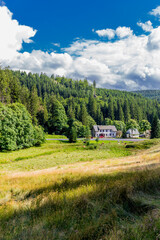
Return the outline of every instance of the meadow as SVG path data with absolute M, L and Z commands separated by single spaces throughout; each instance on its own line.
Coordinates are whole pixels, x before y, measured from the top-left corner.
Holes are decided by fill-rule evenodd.
M 40 147 L 36 147 L 12 152 L 0 152 L 0 240 L 53 240 L 109 240 L 122 239 L 126 240 L 155 239 L 160 239 L 160 168 L 159 164 L 160 156 L 160 140 L 150 140 L 138 143 L 112 142 L 94 142 L 90 145 L 95 147 L 86 147 L 81 140 L 73 144 L 61 141 L 48 141 Z

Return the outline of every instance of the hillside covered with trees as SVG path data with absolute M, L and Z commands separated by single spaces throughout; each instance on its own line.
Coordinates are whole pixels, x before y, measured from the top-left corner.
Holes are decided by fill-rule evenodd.
M 94 124 L 107 124 L 110 120 L 115 121 L 120 121 L 126 123 L 131 119 L 135 119 L 139 123 L 143 120 L 147 120 L 151 123 L 155 114 L 157 114 L 160 119 L 160 105 L 158 101 L 149 99 L 144 97 L 139 94 L 129 92 L 96 88 L 96 82 L 91 84 L 86 80 L 74 80 L 63 77 L 54 77 L 53 74 L 50 78 L 45 74 L 41 74 L 41 75 L 17 71 L 13 71 L 8 69 L 0 69 L 0 102 L 3 104 L 20 103 L 24 105 L 30 114 L 34 125 L 40 125 L 44 128 L 46 132 L 60 134 L 66 132 L 69 125 L 68 120 L 70 119 L 74 119 L 74 126 L 79 137 L 83 136 L 87 126 L 91 129 Z
M 156 100 L 160 101 L 160 90 L 140 90 L 142 91 L 137 91 L 134 93 L 140 94 L 145 97 L 152 99 L 158 99 Z

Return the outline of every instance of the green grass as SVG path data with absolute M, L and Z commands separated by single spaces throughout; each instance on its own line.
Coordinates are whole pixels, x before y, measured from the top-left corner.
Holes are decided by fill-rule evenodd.
M 102 142 L 97 143 L 93 141 L 91 144 L 98 145 L 97 149 L 90 149 L 84 148 L 84 144 L 81 140 L 74 144 L 71 144 L 67 142 L 53 141 L 48 141 L 40 147 L 34 147 L 17 151 L 11 152 L 0 152 L 0 171 L 28 171 L 41 169 L 53 167 L 57 166 L 85 161 L 101 160 L 106 159 L 118 157 L 122 157 L 127 156 L 131 154 L 131 150 L 125 148 L 125 143 L 118 144 L 117 142 L 105 142 L 103 145 Z
M 46 134 L 46 139 L 67 139 L 67 137 L 63 135 L 58 135 L 52 134 L 54 135 L 49 134 Z
M 111 174 L 106 175 L 94 174 L 89 175 L 79 174 L 72 175 L 68 174 L 55 176 L 51 175 L 44 176 L 9 179 L 3 183 L 3 193 L 0 206 L 0 239 L 7 240 L 13 240 L 22 239 L 27 240 L 31 239 L 38 240 L 46 239 L 50 240 L 54 239 L 61 240 L 89 240 L 99 239 L 147 240 L 156 239 L 160 230 L 160 195 L 159 191 L 160 183 L 160 169 L 155 170 L 139 172 Z
M 143 150 L 143 156 L 148 158 L 148 151 L 145 156 L 145 149 L 154 146 L 151 156 L 152 161 L 155 156 L 160 159 L 159 144 L 158 140 L 153 140 L 132 144 L 136 147 L 125 148 L 132 143 L 120 142 L 99 142 L 96 149 L 85 147 L 82 141 L 72 144 L 67 142 L 55 141 L 49 141 L 41 146 L 12 152 L 6 152 L 0 153 L 0 240 L 98 240 L 158 240 L 160 232 L 160 168 L 145 170 L 140 169 L 124 171 L 118 170 L 113 170 L 109 173 L 101 171 L 101 165 L 105 159 L 112 167 L 117 162 L 125 166 L 128 164 L 126 156 L 134 154 L 133 158 L 138 159 L 136 153 Z M 57 165 L 57 169 L 50 171 L 44 170 L 34 174 L 32 170 L 49 168 Z M 63 165 L 64 164 L 73 164 L 72 169 L 67 165 L 65 169 Z M 96 168 L 92 168 L 93 160 L 96 160 Z M 90 146 L 96 146 L 97 142 L 93 141 Z M 78 162 L 83 162 L 86 164 L 81 163 L 81 169 Z

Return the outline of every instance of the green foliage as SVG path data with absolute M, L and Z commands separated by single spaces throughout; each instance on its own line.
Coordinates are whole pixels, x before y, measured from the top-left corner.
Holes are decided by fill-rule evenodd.
M 123 121 L 119 121 L 115 120 L 116 121 L 113 121 L 112 125 L 116 125 L 115 126 L 117 130 L 122 131 L 124 130 L 126 126 L 124 122 Z
M 88 126 L 86 127 L 85 136 L 86 140 L 90 140 L 91 134 L 90 128 Z
M 91 130 L 93 126 L 97 124 L 96 123 L 94 119 L 89 115 L 88 114 L 87 119 L 88 125 Z
M 105 123 L 104 119 L 109 118 L 112 120 L 118 120 L 127 123 L 131 118 L 140 123 L 142 119 L 147 120 L 151 123 L 155 112 L 160 119 L 160 104 L 157 100 L 153 100 L 143 97 L 139 94 L 129 92 L 96 88 L 96 82 L 91 85 L 85 80 L 74 81 L 74 80 L 63 77 L 54 77 L 53 74 L 50 78 L 45 74 L 35 74 L 17 71 L 12 71 L 8 69 L 0 69 L 0 102 L 7 104 L 18 102 L 24 104 L 32 117 L 32 121 L 35 125 L 38 123 L 49 133 L 65 134 L 67 118 L 73 118 L 81 122 L 85 126 L 89 125 L 90 130 L 94 124 L 100 125 Z M 59 102 L 54 104 L 55 100 Z M 55 112 L 52 110 L 55 108 Z M 60 114 L 58 118 L 58 113 Z
M 143 120 L 139 123 L 140 129 L 140 131 L 144 132 L 151 129 L 151 123 L 150 125 L 149 121 L 145 120 Z
M 73 124 L 76 129 L 77 135 L 79 137 L 85 137 L 86 127 L 87 126 L 85 126 L 79 121 L 74 121 L 74 123 Z
M 153 121 L 151 127 L 151 136 L 152 140 L 154 138 L 160 138 L 160 120 L 159 120 L 157 115 L 155 115 L 153 119 Z
M 34 129 L 34 138 L 33 145 L 36 146 L 41 146 L 41 144 L 45 142 L 45 134 L 42 128 L 43 127 L 37 126 L 35 126 Z
M 69 119 L 68 124 L 69 125 L 67 133 L 67 137 L 69 138 L 69 142 L 71 143 L 75 143 L 77 140 L 77 129 L 75 125 L 74 124 L 75 120 L 74 122 L 74 119 Z
M 52 133 L 61 134 L 63 131 L 67 126 L 67 118 L 64 107 L 63 106 L 54 96 L 52 96 L 50 101 L 49 112 L 49 116 L 48 123 L 49 131 Z
M 21 104 L 16 103 L 18 104 L 11 104 L 7 106 L 3 105 L 0 106 L 0 150 L 13 150 L 25 148 L 30 147 L 34 145 L 38 145 L 40 142 L 44 142 L 44 135 L 42 138 L 43 132 L 40 128 L 32 126 L 32 122 L 31 117 L 24 106 Z
M 132 119 L 131 119 L 127 122 L 126 127 L 127 131 L 129 129 L 139 129 L 139 126 L 136 120 Z
M 87 110 L 86 106 L 84 102 L 82 102 L 81 107 L 80 119 L 83 125 L 87 126 L 88 124 L 87 116 L 88 114 L 87 115 Z
M 71 143 L 75 143 L 77 140 L 77 134 L 76 129 L 73 125 L 70 129 L 69 134 L 69 142 Z

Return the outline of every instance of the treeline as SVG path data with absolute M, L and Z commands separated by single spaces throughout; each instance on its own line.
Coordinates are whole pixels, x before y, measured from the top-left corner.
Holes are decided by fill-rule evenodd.
M 160 119 L 160 105 L 157 100 L 153 100 L 145 98 L 139 94 L 122 91 L 96 88 L 96 82 L 90 85 L 87 80 L 77 81 L 63 77 L 54 77 L 53 74 L 50 78 L 45 74 L 35 74 L 17 71 L 13 71 L 8 69 L 0 69 L 0 101 L 5 104 L 18 102 L 23 104 L 32 116 L 32 121 L 34 125 L 39 124 L 49 133 L 55 133 L 60 134 L 65 132 L 68 127 L 68 119 L 74 119 L 74 124 L 77 128 L 78 136 L 84 135 L 85 127 L 89 126 L 91 129 L 94 124 L 106 124 L 106 119 L 117 120 L 126 123 L 131 119 L 135 119 L 138 123 L 143 120 L 147 120 L 151 123 L 154 115 L 157 114 Z
M 145 97 L 152 99 L 158 99 L 156 100 L 160 101 L 160 90 L 143 90 L 139 91 L 135 91 L 135 93 L 140 94 Z

